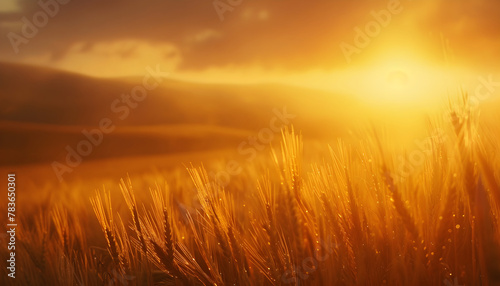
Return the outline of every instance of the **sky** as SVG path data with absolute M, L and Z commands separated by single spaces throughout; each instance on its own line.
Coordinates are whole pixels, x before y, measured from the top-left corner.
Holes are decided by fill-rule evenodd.
M 0 5 L 0 61 L 16 62 L 56 68 L 98 77 L 142 76 L 145 66 L 159 64 L 177 78 L 197 82 L 248 82 L 269 81 L 297 83 L 320 87 L 328 87 L 332 81 L 346 81 L 346 75 L 355 73 L 370 75 L 383 72 L 383 78 L 398 85 L 406 82 L 409 72 L 432 73 L 439 69 L 493 71 L 500 55 L 500 0 L 355 0 L 300 1 L 292 0 L 222 0 L 212 1 L 176 0 L 119 1 L 77 0 L 1 0 Z M 363 35 L 356 44 L 355 38 L 360 30 Z M 33 25 L 37 31 L 29 30 L 29 25 Z M 398 65 L 404 68 L 413 70 L 399 70 Z

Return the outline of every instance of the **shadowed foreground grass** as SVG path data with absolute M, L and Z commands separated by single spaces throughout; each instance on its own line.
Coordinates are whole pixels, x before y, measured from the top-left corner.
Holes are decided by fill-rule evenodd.
M 429 137 L 427 150 L 418 153 L 421 159 L 412 158 L 416 153 L 409 150 L 407 158 L 411 171 L 399 170 L 397 153 L 374 132 L 350 144 L 340 141 L 328 148 L 329 156 L 320 162 L 304 165 L 302 138 L 292 130 L 284 130 L 281 147 L 273 150 L 264 166 L 242 175 L 242 179 L 224 188 L 211 181 L 204 167 L 190 167 L 187 171 L 197 191 L 196 205 L 183 206 L 177 196 L 183 187 L 178 185 L 151 187 L 149 200 L 138 200 L 138 192 L 145 193 L 149 190 L 135 190 L 129 179 L 120 181 L 121 196 L 112 196 L 107 190 L 99 190 L 90 198 L 95 218 L 90 209 L 85 216 L 71 208 L 54 204 L 45 207 L 33 218 L 25 218 L 24 228 L 18 234 L 18 263 L 17 278 L 6 282 L 21 285 L 444 285 L 500 285 L 500 233 L 499 229 L 500 199 L 499 155 L 500 137 L 491 130 L 479 125 L 475 114 L 467 106 L 468 99 L 465 95 L 461 101 L 451 105 L 449 112 L 450 123 L 429 124 L 429 134 L 441 129 L 443 138 Z M 98 246 L 87 241 L 91 234 L 104 238 Z M 118 200 L 124 200 L 126 207 L 120 211 L 114 209 Z M 96 218 L 99 224 L 85 223 Z M 8 255 L 2 247 L 2 258 Z

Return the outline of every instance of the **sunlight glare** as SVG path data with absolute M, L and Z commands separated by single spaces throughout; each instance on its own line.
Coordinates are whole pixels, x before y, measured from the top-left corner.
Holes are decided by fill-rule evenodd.
M 399 59 L 397 60 L 384 60 L 350 72 L 348 83 L 348 88 L 357 93 L 357 95 L 385 105 L 389 103 L 406 103 L 414 105 L 428 104 L 436 101 L 436 99 L 446 93 L 446 89 L 448 86 L 448 80 L 443 69 L 434 65 L 419 61 L 419 62 L 407 59 Z

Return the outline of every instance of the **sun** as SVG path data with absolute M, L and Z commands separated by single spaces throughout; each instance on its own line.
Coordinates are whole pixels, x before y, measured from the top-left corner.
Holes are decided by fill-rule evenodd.
M 440 96 L 446 95 L 446 89 L 448 85 L 447 80 L 442 76 L 447 73 L 439 67 L 433 64 L 417 58 L 403 57 L 394 58 L 388 57 L 381 57 L 378 59 L 352 69 L 345 73 L 344 80 L 340 82 L 346 85 L 347 89 L 352 93 L 371 102 L 382 105 L 400 104 L 411 105 L 426 105 L 438 101 Z
M 394 70 L 388 73 L 386 81 L 389 87 L 395 90 L 400 90 L 406 88 L 410 84 L 410 80 L 409 75 L 405 72 L 401 70 Z
M 288 77 L 286 84 L 316 88 L 330 92 L 349 95 L 369 104 L 381 106 L 397 106 L 433 108 L 445 101 L 449 91 L 455 87 L 457 83 L 458 73 L 437 63 L 431 62 L 416 56 L 397 57 L 391 56 L 381 56 L 372 61 L 355 65 L 325 74 L 312 73 L 295 77 Z

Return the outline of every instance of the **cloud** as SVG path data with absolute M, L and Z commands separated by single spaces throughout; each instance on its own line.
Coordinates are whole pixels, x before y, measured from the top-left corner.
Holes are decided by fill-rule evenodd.
M 109 53 L 118 53 L 112 57 L 135 61 L 147 47 L 170 47 L 163 52 L 176 59 L 175 68 L 188 72 L 208 70 L 215 68 L 241 68 L 257 66 L 269 69 L 286 69 L 292 72 L 316 69 L 334 69 L 347 64 L 339 47 L 341 41 L 352 41 L 354 26 L 362 26 L 372 19 L 369 11 L 384 9 L 389 1 L 297 1 L 243 0 L 241 4 L 225 14 L 224 21 L 220 21 L 211 1 L 197 1 L 193 0 L 173 1 L 152 0 L 146 1 L 119 0 L 103 1 L 94 0 L 82 1 L 73 0 L 61 7 L 60 11 L 38 35 L 22 48 L 20 55 L 13 55 L 12 48 L 6 38 L 0 42 L 0 59 L 19 61 L 36 58 L 47 60 L 46 65 L 58 66 L 82 57 L 82 50 L 89 61 L 103 61 L 104 46 L 111 47 Z M 429 33 L 444 33 L 455 47 L 458 55 L 466 54 L 471 61 L 491 55 L 500 46 L 495 34 L 500 27 L 499 20 L 500 2 L 489 0 L 436 1 L 430 6 L 419 1 L 400 0 L 405 9 L 378 40 L 379 44 L 385 35 L 391 35 L 395 44 L 400 37 L 408 42 L 400 48 L 419 45 Z M 0 33 L 5 34 L 10 31 L 19 32 L 19 27 L 12 23 L 23 16 L 30 17 L 39 9 L 35 1 L 22 0 L 19 5 L 23 11 L 6 13 L 0 22 Z M 472 50 L 487 43 L 486 54 L 470 54 Z M 157 53 L 164 48 L 152 48 Z M 372 45 L 377 48 L 377 38 Z
M 332 54 L 336 49 L 335 35 L 337 30 L 344 25 L 343 21 L 352 11 L 346 10 L 340 15 L 336 15 L 339 8 L 343 10 L 349 5 L 343 2 L 339 4 L 329 1 L 313 4 L 302 1 L 245 1 L 226 17 L 224 22 L 220 21 L 211 2 L 185 1 L 91 1 L 73 1 L 62 7 L 60 11 L 40 33 L 37 37 L 24 47 L 19 59 L 29 55 L 52 53 L 51 59 L 57 61 L 66 56 L 75 43 L 86 42 L 120 41 L 124 39 L 132 39 L 153 44 L 171 44 L 177 47 L 184 59 L 179 68 L 190 69 L 204 69 L 216 66 L 262 64 L 273 66 L 303 67 L 307 62 L 300 59 L 307 54 L 318 59 L 312 59 L 312 64 L 320 64 L 325 59 L 318 60 L 325 53 Z M 22 14 L 29 18 L 37 9 L 36 4 L 25 2 Z M 13 52 L 6 40 L 0 47 L 0 52 L 4 55 Z
M 0 14 L 6 13 L 19 12 L 21 9 L 20 4 L 18 0 L 2 0 L 0 3 Z
M 442 1 L 435 2 L 431 12 L 422 16 L 421 20 L 422 26 L 422 30 L 441 34 L 450 42 L 450 47 L 454 52 L 457 58 L 469 65 L 480 66 L 488 65 L 492 60 L 497 58 L 500 51 L 500 40 L 497 33 L 500 29 L 500 1 L 484 0 Z
M 160 64 L 164 70 L 175 70 L 181 61 L 180 55 L 174 45 L 166 44 L 153 44 L 144 41 L 130 40 L 115 40 L 90 43 L 86 42 L 79 42 L 74 44 L 65 52 L 65 56 L 55 62 L 53 66 L 65 70 L 75 70 L 80 73 L 91 75 L 95 75 L 97 70 L 99 76 L 110 77 L 117 77 L 134 76 L 142 72 L 147 65 L 154 64 Z M 51 60 L 52 55 L 48 53 L 44 55 L 31 56 L 27 60 L 32 63 L 42 64 Z

